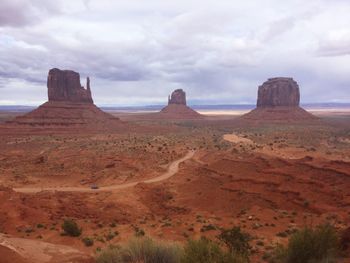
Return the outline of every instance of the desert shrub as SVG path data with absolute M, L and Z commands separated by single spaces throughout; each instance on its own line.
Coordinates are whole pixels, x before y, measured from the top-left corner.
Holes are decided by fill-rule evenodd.
M 201 227 L 200 231 L 203 232 L 214 230 L 218 229 L 213 225 L 211 224 L 207 224 L 209 225 L 205 225 Z
M 116 231 L 114 232 L 109 232 L 106 236 L 106 240 L 109 241 L 113 239 L 117 234 L 119 232 Z
M 123 247 L 111 248 L 103 252 L 97 257 L 96 262 L 99 263 L 136 263 L 140 262 L 147 263 L 179 263 L 181 256 L 181 248 L 175 244 L 158 243 L 149 238 L 145 237 L 143 238 L 134 239 L 129 242 L 127 246 Z
M 198 240 L 190 240 L 185 246 L 183 255 L 181 259 L 181 263 L 194 263 L 198 262 L 203 263 L 240 263 L 247 262 L 245 258 L 244 258 L 239 255 L 234 255 L 229 252 L 222 250 L 218 244 L 212 241 L 205 238 L 202 238 Z
M 85 245 L 86 246 L 88 247 L 93 246 L 94 242 L 92 238 L 86 237 L 82 239 L 82 241 Z
M 316 263 L 323 262 L 328 263 L 337 262 L 337 256 L 339 244 L 338 237 L 336 230 L 332 226 L 328 224 L 324 224 L 319 226 L 315 228 L 306 227 L 298 231 L 291 236 L 288 243 L 287 247 L 278 246 L 274 251 L 274 255 L 271 262 L 292 263 Z
M 65 219 L 62 225 L 62 228 L 65 234 L 70 236 L 75 237 L 80 236 L 82 232 L 82 229 L 80 228 L 79 227 L 75 221 L 71 219 Z
M 101 252 L 97 257 L 96 259 L 96 263 L 123 263 L 128 261 L 124 261 L 122 256 L 123 254 L 123 252 L 121 248 L 117 247 L 118 248 L 110 248 Z M 97 252 L 99 252 L 98 249 Z
M 236 254 L 244 256 L 248 258 L 250 246 L 249 244 L 250 238 L 251 240 L 250 235 L 241 231 L 240 227 L 234 227 L 230 229 L 223 229 L 218 237 L 220 241 L 222 241 L 228 248 L 232 254 Z
M 142 229 L 138 227 L 134 227 L 135 235 L 137 237 L 141 237 L 145 236 L 145 231 Z

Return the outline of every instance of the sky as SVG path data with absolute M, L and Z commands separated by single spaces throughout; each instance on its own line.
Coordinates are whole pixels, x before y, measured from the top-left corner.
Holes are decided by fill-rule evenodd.
M 89 75 L 95 104 L 121 106 L 167 104 L 167 97 L 174 89 L 181 88 L 186 91 L 188 101 L 193 104 L 255 104 L 258 86 L 271 77 L 293 77 L 300 86 L 302 103 L 338 102 L 350 103 L 350 0 L 344 0 L 214 0 L 61 0 L 0 0 L 0 105 L 39 105 L 47 100 L 46 79 L 50 68 L 70 69 L 80 73 L 82 85 L 85 85 L 85 78 Z

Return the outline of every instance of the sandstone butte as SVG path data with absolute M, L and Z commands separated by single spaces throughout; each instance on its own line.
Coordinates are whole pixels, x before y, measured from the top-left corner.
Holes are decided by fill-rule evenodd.
M 159 115 L 158 116 L 162 118 L 175 119 L 199 119 L 203 118 L 203 116 L 189 107 L 187 106 L 186 97 L 186 93 L 181 89 L 176 89 L 168 98 L 168 105 L 161 110 Z
M 90 79 L 87 77 L 86 89 L 81 85 L 79 73 L 71 70 L 62 70 L 55 68 L 49 71 L 47 81 L 48 101 L 41 105 L 36 109 L 22 116 L 19 116 L 8 123 L 11 125 L 17 125 L 43 128 L 54 127 L 78 127 L 85 126 L 86 128 L 101 129 L 107 128 L 111 125 L 117 125 L 124 124 L 119 119 L 99 109 L 93 102 L 90 85 Z
M 258 92 L 257 106 L 255 109 L 241 117 L 242 120 L 263 121 L 281 121 L 285 122 L 296 121 L 307 121 L 316 120 L 317 118 L 300 107 L 300 95 L 299 84 L 291 78 L 277 77 L 279 78 L 270 78 L 260 86 L 259 85 Z

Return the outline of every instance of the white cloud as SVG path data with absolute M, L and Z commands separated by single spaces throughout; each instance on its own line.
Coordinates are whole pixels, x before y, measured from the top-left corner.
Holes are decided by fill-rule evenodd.
M 299 0 L 280 1 L 268 0 L 235 1 L 231 0 L 213 1 L 182 0 L 174 1 L 146 0 L 141 2 L 136 0 L 122 1 L 95 0 L 69 1 L 36 1 L 5 0 L 0 9 L 0 13 L 7 12 L 13 17 L 0 16 L 0 80 L 0 88 L 7 89 L 6 93 L 1 92 L 0 101 L 41 101 L 46 95 L 46 74 L 51 67 L 68 68 L 80 72 L 82 76 L 91 75 L 94 98 L 97 103 L 151 103 L 166 102 L 166 97 L 173 88 L 184 88 L 192 99 L 228 103 L 255 102 L 257 86 L 269 77 L 278 76 L 292 76 L 301 84 L 303 101 L 350 100 L 347 90 L 350 77 L 345 69 L 350 68 L 349 54 L 350 2 L 343 0 L 332 1 L 320 0 L 303 1 Z M 322 96 L 332 85 L 332 93 Z

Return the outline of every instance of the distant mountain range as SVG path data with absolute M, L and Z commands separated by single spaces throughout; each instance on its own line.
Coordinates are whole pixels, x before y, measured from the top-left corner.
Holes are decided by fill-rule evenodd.
M 237 105 L 233 104 L 232 105 L 226 104 L 221 105 L 190 105 L 193 109 L 198 110 L 249 110 L 255 108 L 255 104 L 242 104 Z M 100 108 L 106 111 L 158 111 L 162 109 L 166 105 L 146 105 L 144 106 L 100 106 Z M 350 108 L 350 103 L 307 103 L 300 105 L 307 109 L 323 108 L 327 109 L 328 108 Z M 27 112 L 32 110 L 36 108 L 35 106 L 11 105 L 0 105 L 0 111 L 23 112 Z

